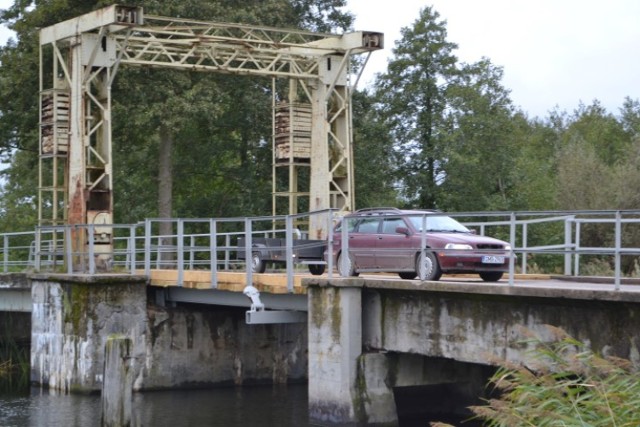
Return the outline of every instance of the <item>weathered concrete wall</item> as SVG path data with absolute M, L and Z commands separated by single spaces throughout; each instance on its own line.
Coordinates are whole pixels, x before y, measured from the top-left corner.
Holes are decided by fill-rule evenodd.
M 454 384 L 460 389 L 467 398 L 467 402 L 479 404 L 479 397 L 486 397 L 485 388 L 489 376 L 493 373 L 493 369 L 482 365 L 457 362 L 450 359 L 434 358 L 413 354 L 385 352 L 365 352 L 358 357 L 358 369 L 356 377 L 355 403 L 357 406 L 354 412 L 357 416 L 354 421 L 368 425 L 373 424 L 395 426 L 399 422 L 397 404 L 394 395 L 394 389 L 416 386 Z M 432 406 L 430 411 L 453 414 L 461 402 L 451 401 L 444 396 L 437 404 L 441 407 L 433 408 L 433 402 L 425 401 L 422 406 Z
M 141 364 L 141 369 L 134 385 L 135 389 L 151 389 L 177 387 L 195 387 L 222 384 L 241 384 L 249 382 L 280 383 L 307 379 L 307 323 L 279 325 L 246 325 L 245 320 L 246 308 L 233 308 L 217 306 L 190 305 L 173 308 L 149 306 L 149 330 L 148 350 Z
M 31 361 L 31 381 L 47 387 L 69 392 L 89 392 L 101 389 L 103 377 L 105 344 L 111 334 L 121 334 L 133 338 L 132 356 L 136 358 L 143 358 L 146 352 L 146 333 L 147 329 L 146 306 L 146 287 L 143 279 L 124 276 L 90 277 L 48 276 L 33 276 L 32 281 L 32 297 L 33 301 Z
M 545 288 L 439 282 L 435 283 L 366 279 L 340 279 L 312 278 L 304 281 L 308 288 L 310 312 L 309 331 L 309 401 L 311 418 L 325 423 L 397 425 L 392 394 L 392 388 L 408 385 L 412 381 L 417 385 L 462 381 L 455 373 L 459 366 L 437 378 L 438 368 L 433 358 L 446 359 L 472 364 L 495 365 L 501 360 L 536 366 L 530 351 L 532 345 L 522 341 L 534 335 L 543 340 L 554 340 L 559 328 L 587 344 L 598 353 L 623 357 L 640 367 L 640 293 L 597 289 L 579 289 L 574 286 Z M 401 376 L 390 354 L 400 354 L 407 372 Z M 407 359 L 406 355 L 416 355 L 426 359 Z
M 0 312 L 21 312 L 30 313 L 32 309 L 31 300 L 31 288 L 30 283 L 25 273 L 0 273 Z
M 307 379 L 307 328 L 305 323 L 282 325 L 246 325 L 245 320 L 245 309 L 200 305 L 183 305 L 172 308 L 149 305 L 145 279 L 128 276 L 94 277 L 34 276 L 32 291 L 33 303 L 31 341 L 31 380 L 44 386 L 65 391 L 87 392 L 100 390 L 103 382 L 104 352 L 107 339 L 114 334 L 123 335 L 132 339 L 133 377 L 135 390 L 209 386 L 227 384 L 242 384 L 247 382 L 282 383 Z
M 549 340 L 554 339 L 554 330 L 546 325 L 562 329 L 575 338 L 589 344 L 592 349 L 600 354 L 620 356 L 640 365 L 640 303 L 632 301 L 622 301 L 563 298 L 549 298 L 532 295 L 499 295 L 482 293 L 419 292 L 404 290 L 366 289 L 363 296 L 364 335 L 363 344 L 368 348 L 380 351 L 393 351 L 448 358 L 471 363 L 494 364 L 500 360 L 529 364 L 531 347 L 523 344 L 523 340 L 533 335 Z
M 364 414 L 355 413 L 362 408 L 356 378 L 358 370 L 357 362 L 362 350 L 361 333 L 361 290 L 347 287 L 339 288 L 332 287 L 322 288 L 310 287 L 309 292 L 309 403 L 310 417 L 321 422 L 338 423 L 362 418 Z

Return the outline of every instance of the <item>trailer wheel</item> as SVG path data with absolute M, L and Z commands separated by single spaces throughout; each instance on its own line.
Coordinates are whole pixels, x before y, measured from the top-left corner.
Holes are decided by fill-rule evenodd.
M 324 273 L 326 265 L 322 264 L 308 264 L 308 268 L 310 273 L 313 275 L 321 275 Z
M 266 262 L 263 260 L 260 252 L 254 252 L 252 253 L 251 264 L 252 272 L 257 273 L 264 273 L 266 270 Z

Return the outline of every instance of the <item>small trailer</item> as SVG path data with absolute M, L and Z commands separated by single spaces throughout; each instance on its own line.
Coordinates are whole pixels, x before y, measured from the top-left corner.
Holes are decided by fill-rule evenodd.
M 251 267 L 253 272 L 258 273 L 264 273 L 268 263 L 282 266 L 286 265 L 286 238 L 261 238 L 255 237 L 251 239 L 252 243 L 251 256 Z M 321 275 L 325 272 L 326 264 L 324 257 L 324 253 L 327 247 L 326 241 L 322 240 L 298 239 L 294 239 L 292 248 L 293 264 L 304 264 L 308 266 L 309 272 L 313 275 Z M 245 241 L 244 238 L 238 238 L 238 244 L 237 259 L 242 260 L 246 259 Z

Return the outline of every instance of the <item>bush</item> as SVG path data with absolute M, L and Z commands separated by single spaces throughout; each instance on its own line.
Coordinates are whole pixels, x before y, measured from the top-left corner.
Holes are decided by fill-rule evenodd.
M 557 339 L 552 342 L 542 342 L 538 337 L 526 341 L 536 346 L 533 355 L 537 365 L 532 369 L 505 363 L 490 380 L 501 396 L 488 400 L 486 405 L 471 407 L 477 418 L 490 427 L 533 426 L 537 427 L 554 426 L 607 426 L 628 427 L 640 425 L 640 383 L 637 370 L 628 360 L 612 357 L 603 357 L 595 354 L 583 343 L 567 335 L 564 331 L 551 327 Z

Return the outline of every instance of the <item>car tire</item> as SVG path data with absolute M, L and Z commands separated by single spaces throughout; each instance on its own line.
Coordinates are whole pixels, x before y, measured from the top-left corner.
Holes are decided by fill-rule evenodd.
M 326 266 L 323 264 L 308 264 L 308 268 L 310 273 L 317 276 L 322 275 L 325 271 Z
M 399 272 L 398 274 L 401 279 L 408 280 L 412 280 L 416 278 L 417 277 L 417 273 L 415 272 Z
M 252 272 L 257 273 L 264 273 L 266 270 L 266 263 L 263 259 L 260 252 L 257 251 L 252 253 L 251 262 L 251 264 Z
M 503 272 L 480 272 L 479 274 L 483 281 L 490 282 L 494 282 L 498 281 L 502 278 L 503 274 Z
M 437 259 L 435 253 L 429 250 L 424 251 L 419 253 L 416 258 L 416 271 L 417 275 L 420 280 L 431 281 L 437 281 L 441 278 L 442 272 Z
M 346 269 L 342 267 L 342 252 L 337 259 L 337 269 L 339 274 L 344 277 L 355 277 L 359 276 L 359 273 L 355 271 L 355 265 L 351 257 L 349 256 L 347 261 L 348 265 Z

